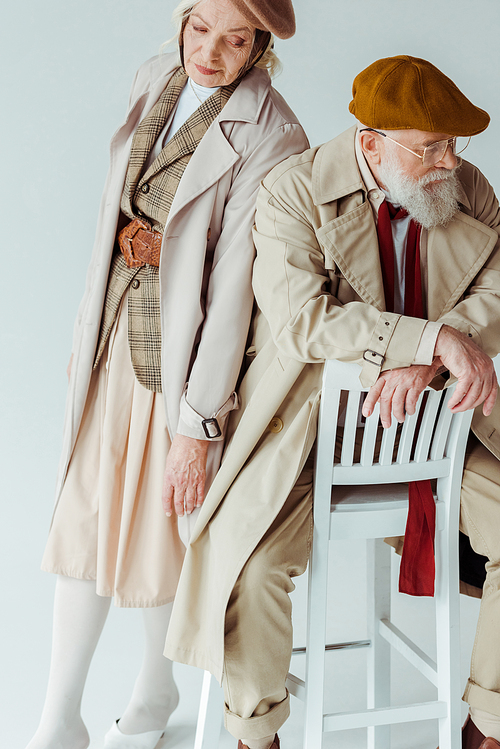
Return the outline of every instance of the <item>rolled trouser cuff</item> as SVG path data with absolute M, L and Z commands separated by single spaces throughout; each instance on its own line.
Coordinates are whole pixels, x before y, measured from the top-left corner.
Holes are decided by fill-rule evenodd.
M 462 699 L 470 705 L 471 707 L 476 708 L 500 717 L 500 692 L 485 689 L 473 682 L 469 679 L 466 686 L 463 697 Z
M 267 736 L 276 734 L 288 718 L 290 713 L 290 698 L 288 692 L 286 698 L 281 702 L 275 705 L 264 715 L 247 718 L 243 718 L 233 713 L 226 706 L 224 721 L 225 727 L 232 736 L 238 739 L 259 739 Z

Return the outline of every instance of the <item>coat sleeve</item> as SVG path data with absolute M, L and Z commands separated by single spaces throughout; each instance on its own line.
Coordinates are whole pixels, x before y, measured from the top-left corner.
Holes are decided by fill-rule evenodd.
M 363 367 L 361 379 L 364 386 L 369 386 L 375 382 L 381 370 L 410 366 L 414 361 L 427 321 L 380 310 L 370 304 L 358 300 L 342 304 L 335 295 L 335 277 L 332 282 L 325 266 L 325 258 L 310 217 L 313 209 L 309 185 L 289 176 L 285 183 L 265 183 L 258 196 L 254 237 L 257 253 L 254 269 L 253 285 L 257 302 L 268 322 L 276 346 L 287 357 L 309 363 L 318 363 L 328 359 L 356 362 Z
M 260 182 L 277 163 L 291 155 L 304 151 L 309 145 L 301 125 L 290 123 L 280 125 L 260 141 L 243 163 L 239 165 L 226 200 L 221 231 L 215 250 L 206 299 L 205 318 L 196 357 L 191 370 L 188 384 L 181 401 L 178 433 L 199 439 L 207 439 L 201 420 L 216 418 L 222 434 L 214 439 L 223 439 L 224 426 L 228 412 L 238 405 L 234 392 L 243 358 L 253 303 L 251 280 L 254 251 L 252 236 L 256 197 Z

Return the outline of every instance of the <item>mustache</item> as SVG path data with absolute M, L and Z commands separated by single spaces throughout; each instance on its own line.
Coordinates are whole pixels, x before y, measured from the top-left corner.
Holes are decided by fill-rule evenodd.
M 458 165 L 451 169 L 438 169 L 431 172 L 418 179 L 418 181 L 421 186 L 424 186 L 431 183 L 435 181 L 442 181 L 453 180 L 455 177 L 460 166 Z

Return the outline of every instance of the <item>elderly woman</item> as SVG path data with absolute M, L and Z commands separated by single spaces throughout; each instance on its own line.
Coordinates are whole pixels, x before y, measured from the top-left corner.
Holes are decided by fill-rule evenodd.
M 273 165 L 308 145 L 297 119 L 270 83 L 269 71 L 278 64 L 272 49 L 272 33 L 284 39 L 295 33 L 292 0 L 183 0 L 173 15 L 179 30 L 179 54 L 163 54 L 142 65 L 134 79 L 127 118 L 111 142 L 111 166 L 104 193 L 86 291 L 76 320 L 57 504 L 42 568 L 58 574 L 55 603 L 53 652 L 47 696 L 41 723 L 28 749 L 86 749 L 89 736 L 79 712 L 87 671 L 113 596 L 117 606 L 144 608 L 146 655 L 128 707 L 106 736 L 104 748 L 155 747 L 178 700 L 170 663 L 162 654 L 171 609 L 187 539 L 198 509 L 219 465 L 227 416 L 237 405 L 235 390 L 243 356 L 252 306 L 251 280 L 254 203 L 259 183 Z

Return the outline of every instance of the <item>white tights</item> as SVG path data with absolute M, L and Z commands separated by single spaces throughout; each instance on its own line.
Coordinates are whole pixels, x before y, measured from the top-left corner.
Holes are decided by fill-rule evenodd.
M 26 749 L 86 749 L 89 745 L 89 736 L 80 714 L 82 696 L 90 664 L 109 610 L 111 598 L 97 596 L 95 582 L 59 576 L 56 585 L 54 612 L 52 654 L 46 698 L 39 727 Z M 178 695 L 172 675 L 172 663 L 162 655 L 172 604 L 167 605 L 143 610 L 146 640 L 144 656 L 141 669 L 135 684 L 131 699 L 119 723 L 120 730 L 127 734 L 140 733 L 164 728 L 178 701 Z

